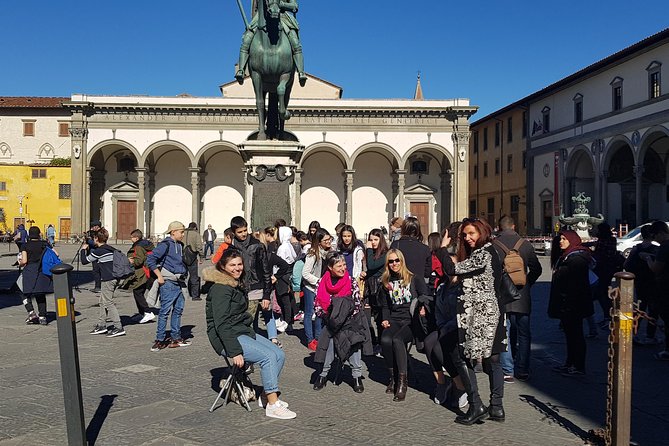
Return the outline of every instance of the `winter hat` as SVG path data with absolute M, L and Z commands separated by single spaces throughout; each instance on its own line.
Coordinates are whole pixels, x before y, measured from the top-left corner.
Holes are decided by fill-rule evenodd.
M 173 231 L 181 230 L 185 230 L 186 229 L 183 223 L 182 223 L 178 221 L 174 221 L 170 223 L 166 232 L 169 233 Z

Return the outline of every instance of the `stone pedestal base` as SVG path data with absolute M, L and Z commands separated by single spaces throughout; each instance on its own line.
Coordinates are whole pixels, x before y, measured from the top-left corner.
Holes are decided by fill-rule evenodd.
M 275 220 L 281 218 L 294 225 L 298 223 L 294 218 L 299 212 L 299 182 L 295 183 L 295 172 L 302 154 L 304 147 L 297 142 L 289 141 L 246 141 L 238 147 L 245 164 L 246 174 L 245 212 L 247 221 L 250 221 L 251 229 L 256 230 L 273 225 Z

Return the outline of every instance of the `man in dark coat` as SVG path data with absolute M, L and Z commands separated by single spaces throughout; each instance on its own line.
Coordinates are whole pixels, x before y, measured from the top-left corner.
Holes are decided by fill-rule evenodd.
M 505 376 L 505 382 L 513 382 L 513 376 L 522 381 L 526 381 L 529 377 L 531 342 L 530 324 L 531 304 L 531 287 L 541 275 L 542 268 L 533 247 L 528 241 L 523 241 L 518 250 L 520 256 L 523 260 L 526 269 L 527 281 L 526 285 L 519 289 L 521 298 L 505 306 L 509 344 L 510 348 L 505 352 L 501 353 L 500 357 Z M 504 251 L 497 243 L 504 245 L 508 249 L 512 249 L 521 238 L 515 229 L 515 222 L 513 218 L 508 216 L 503 216 L 499 222 L 500 231 L 495 240 L 495 246 L 502 260 L 506 257 Z

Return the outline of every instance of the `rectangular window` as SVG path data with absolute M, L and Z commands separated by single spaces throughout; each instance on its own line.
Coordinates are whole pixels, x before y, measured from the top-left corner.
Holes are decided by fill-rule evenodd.
M 59 199 L 71 199 L 71 184 L 59 184 Z
M 65 122 L 61 122 L 58 126 L 59 132 L 59 137 L 69 137 L 69 123 Z
M 623 94 L 622 85 L 618 85 L 620 86 L 615 86 L 613 89 L 613 110 L 616 111 L 621 109 L 622 107 L 622 96 Z
M 470 200 L 469 205 L 469 215 L 471 216 L 475 216 L 477 213 L 477 205 L 476 200 Z
M 513 133 L 512 128 L 513 130 L 512 121 L 512 117 L 509 117 L 507 120 L 507 142 L 510 143 L 513 141 Z
M 23 124 L 23 136 L 30 137 L 35 136 L 35 122 L 33 121 L 24 121 Z
M 527 165 L 527 155 L 526 151 L 523 151 L 522 154 L 522 168 L 525 169 L 526 169 Z
M 501 159 L 497 158 L 495 160 L 495 175 L 499 175 L 500 173 L 500 160 Z
M 0 191 L 6 191 L 6 182 L 2 181 L 1 183 L 0 181 Z
M 473 167 L 473 177 L 474 179 L 478 179 L 478 166 L 476 163 Z
M 582 101 L 576 101 L 574 104 L 574 119 L 575 123 L 581 123 L 583 119 L 583 105 Z
M 46 169 L 32 169 L 32 178 L 35 179 L 46 178 Z
M 479 136 L 478 131 L 474 131 L 473 134 L 473 151 L 474 153 L 478 153 L 479 140 Z
M 494 197 L 492 198 L 488 198 L 487 203 L 487 213 L 491 215 L 494 215 L 495 213 L 495 199 Z M 492 222 L 493 221 L 489 222 L 492 223 Z
M 488 149 L 488 129 L 487 126 L 484 130 L 483 139 L 483 151 L 487 151 Z
M 649 74 L 649 98 L 651 99 L 659 97 L 661 95 L 660 72 L 659 70 Z
M 527 111 L 523 111 L 522 118 L 522 138 L 526 138 L 527 137 L 528 129 L 528 113 Z
M 544 113 L 543 111 L 542 122 L 542 128 L 543 133 L 546 133 L 550 132 L 550 111 L 545 111 Z
M 486 160 L 483 165 L 483 175 L 484 177 L 488 177 L 488 163 Z
M 500 144 L 500 123 L 498 122 L 495 123 L 495 128 L 494 141 L 495 147 L 498 147 Z
M 513 162 L 513 157 L 510 153 L 507 157 L 507 172 L 512 172 Z
M 511 205 L 510 207 L 511 213 L 515 213 L 519 212 L 520 197 L 517 195 L 511 195 L 510 199 L 511 201 Z

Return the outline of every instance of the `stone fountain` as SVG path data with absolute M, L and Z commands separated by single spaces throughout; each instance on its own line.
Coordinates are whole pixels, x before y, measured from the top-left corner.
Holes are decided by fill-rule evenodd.
M 590 197 L 585 196 L 585 192 L 579 192 L 577 195 L 572 197 L 572 201 L 577 205 L 572 216 L 568 217 L 562 214 L 557 218 L 562 225 L 566 225 L 571 229 L 577 232 L 583 241 L 591 239 L 589 231 L 594 225 L 598 225 L 604 221 L 604 218 L 602 214 L 598 214 L 597 217 L 590 216 L 586 203 L 591 201 Z

